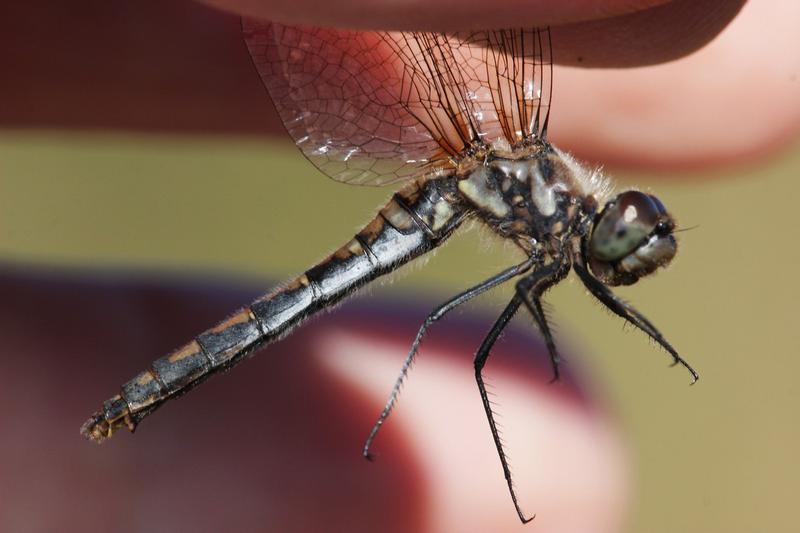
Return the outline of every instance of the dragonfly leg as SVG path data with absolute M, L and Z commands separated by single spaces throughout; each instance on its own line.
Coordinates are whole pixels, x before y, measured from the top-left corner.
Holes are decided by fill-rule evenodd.
M 536 256 L 531 256 L 521 263 L 505 270 L 477 285 L 457 295 L 431 312 L 420 327 L 407 355 L 384 408 L 372 428 L 366 440 L 362 453 L 365 458 L 371 459 L 370 449 L 377 434 L 384 422 L 392 411 L 408 372 L 413 363 L 423 338 L 429 327 L 444 316 L 450 311 L 479 295 L 501 284 L 530 270 L 537 260 Z
M 560 358 L 540 299 L 547 290 L 562 280 L 569 271 L 570 265 L 566 258 L 539 268 L 534 273 L 519 281 L 516 285 L 516 292 L 533 317 L 543 337 L 548 350 L 553 371 L 553 377 L 551 382 L 557 381 L 560 376 L 559 368 Z
M 493 346 L 500 335 L 522 304 L 522 298 L 517 293 L 498 318 L 481 344 L 476 354 L 474 362 L 475 378 L 479 389 L 480 395 L 490 428 L 493 440 L 497 450 L 511 498 L 519 517 L 523 524 L 531 521 L 535 516 L 528 518 L 520 508 L 514 487 L 511 472 L 494 416 L 491 403 L 488 396 L 482 374 L 483 369 Z
M 584 285 L 600 302 L 614 313 L 627 321 L 645 333 L 666 350 L 673 358 L 673 365 L 681 364 L 691 375 L 693 385 L 699 379 L 699 375 L 678 353 L 651 322 L 629 304 L 618 297 L 607 287 L 589 273 L 582 265 L 576 264 L 574 268 Z

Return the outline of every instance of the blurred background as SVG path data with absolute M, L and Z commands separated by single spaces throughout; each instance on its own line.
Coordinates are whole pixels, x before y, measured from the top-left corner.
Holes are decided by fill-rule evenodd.
M 384 203 L 392 190 L 341 185 L 318 173 L 283 135 L 241 43 L 230 37 L 238 31 L 237 19 L 187 2 L 174 1 L 161 4 L 79 2 L 63 7 L 32 3 L 25 7 L 4 5 L 0 11 L 3 70 L 0 91 L 0 266 L 6 274 L 3 309 L 27 308 L 13 289 L 16 277 L 30 284 L 30 272 L 50 281 L 62 278 L 110 287 L 132 283 L 187 284 L 224 291 L 227 286 L 245 303 L 254 289 L 303 271 L 346 240 Z M 800 143 L 791 139 L 744 162 L 669 170 L 618 164 L 606 168 L 621 188 L 636 186 L 657 193 L 683 227 L 698 226 L 680 235 L 680 254 L 670 270 L 619 292 L 646 314 L 702 375 L 693 388 L 685 371 L 667 368 L 668 358 L 638 333 L 632 333 L 592 301 L 577 282 L 565 282 L 548 295 L 561 344 L 571 353 L 570 364 L 582 369 L 586 386 L 608 412 L 629 456 L 630 500 L 623 521 L 626 532 L 711 532 L 794 531 L 794 499 L 800 488 L 798 403 L 800 360 L 797 300 L 800 295 L 797 201 L 800 190 Z M 391 286 L 384 284 L 359 297 L 395 305 L 435 303 L 515 262 L 513 250 L 481 231 L 460 232 L 422 268 L 411 269 Z M 471 311 L 491 319 L 510 294 L 501 290 L 482 299 Z M 96 405 L 80 404 L 65 422 L 66 438 L 78 440 L 77 427 Z M 98 402 L 114 393 L 116 381 L 84 384 Z M 598 163 L 603 161 L 601 150 L 585 152 L 564 132 L 565 148 Z M 111 375 L 121 383 L 140 369 L 128 362 Z M 557 71 L 554 122 L 571 101 L 559 95 Z M 107 328 L 109 318 L 94 308 L 96 329 Z M 0 374 L 0 386 L 7 389 L 17 377 Z M 188 336 L 199 329 L 195 322 L 179 333 Z M 0 325 L 0 339 L 11 334 L 8 323 Z M 13 431 L 7 409 L 2 432 Z M 0 347 L 0 360 L 16 357 Z M 141 363 L 161 354 L 143 353 Z

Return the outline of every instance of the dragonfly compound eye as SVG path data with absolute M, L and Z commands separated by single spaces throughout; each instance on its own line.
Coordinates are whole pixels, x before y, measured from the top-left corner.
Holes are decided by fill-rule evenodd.
M 621 194 L 613 201 L 608 203 L 597 219 L 588 244 L 590 259 L 593 271 L 605 282 L 612 285 L 631 284 L 643 276 L 670 262 L 677 250 L 677 245 L 672 233 L 675 224 L 661 202 L 653 196 L 637 191 L 628 191 Z

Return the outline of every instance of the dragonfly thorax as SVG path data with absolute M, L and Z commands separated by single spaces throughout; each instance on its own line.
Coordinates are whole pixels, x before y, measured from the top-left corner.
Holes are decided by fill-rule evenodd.
M 520 157 L 491 155 L 458 177 L 458 190 L 482 220 L 501 236 L 513 239 L 525 248 L 529 247 L 524 243 L 537 242 L 562 241 L 577 229 L 580 218 L 586 215 L 585 205 L 596 205 L 597 201 L 577 174 L 571 160 L 565 159 L 560 152 L 548 146 L 546 149 Z

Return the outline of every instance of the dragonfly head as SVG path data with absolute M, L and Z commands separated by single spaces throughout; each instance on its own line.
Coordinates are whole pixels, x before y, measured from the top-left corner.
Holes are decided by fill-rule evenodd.
M 584 247 L 585 257 L 594 275 L 606 285 L 630 285 L 659 268 L 668 264 L 676 254 L 677 244 L 673 234 L 675 223 L 662 203 L 654 196 L 638 191 L 625 191 L 607 203 L 595 217 L 592 231 Z

